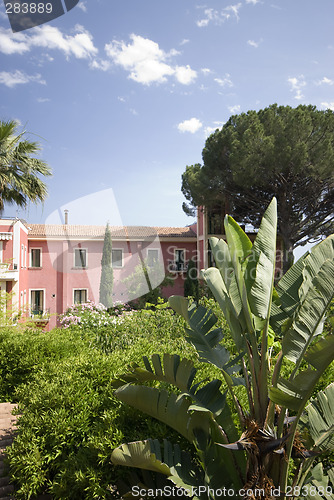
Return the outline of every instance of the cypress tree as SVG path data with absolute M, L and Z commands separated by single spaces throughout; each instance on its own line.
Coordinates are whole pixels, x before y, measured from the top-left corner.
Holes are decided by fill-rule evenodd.
M 113 287 L 113 279 L 112 256 L 112 242 L 110 229 L 108 224 L 107 224 L 105 232 L 103 250 L 101 265 L 100 295 L 100 302 L 107 308 L 112 307 L 113 303 L 112 295 Z

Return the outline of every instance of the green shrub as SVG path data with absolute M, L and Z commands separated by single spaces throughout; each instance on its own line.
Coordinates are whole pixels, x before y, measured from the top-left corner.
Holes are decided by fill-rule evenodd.
M 157 435 L 162 439 L 173 434 L 168 427 L 122 404 L 113 397 L 111 381 L 131 360 L 140 360 L 143 355 L 162 349 L 194 356 L 194 350 L 184 339 L 184 322 L 170 310 L 159 309 L 154 313 L 148 310 L 138 311 L 118 325 L 111 325 L 104 331 L 110 338 L 108 355 L 102 352 L 97 332 L 75 328 L 59 329 L 48 333 L 18 332 L 14 329 L 5 329 L 0 332 L 0 340 L 2 347 L 0 358 L 0 383 L 2 400 L 19 401 L 19 433 L 8 453 L 12 477 L 16 485 L 16 499 L 27 499 L 44 491 L 50 493 L 54 499 L 106 499 L 118 497 L 112 487 L 123 472 L 110 465 L 110 457 L 112 450 L 126 439 L 140 439 L 149 434 Z

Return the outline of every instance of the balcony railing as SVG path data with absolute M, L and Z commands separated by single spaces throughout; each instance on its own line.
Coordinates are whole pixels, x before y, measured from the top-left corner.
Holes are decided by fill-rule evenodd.
M 36 322 L 48 322 L 50 317 L 50 309 L 44 309 L 40 306 L 32 306 L 30 312 L 30 317 Z
M 17 265 L 10 262 L 0 262 L 0 279 L 9 281 L 12 280 L 17 281 L 18 278 Z
M 188 264 L 187 262 L 175 261 L 168 261 L 168 271 L 171 272 L 187 272 Z

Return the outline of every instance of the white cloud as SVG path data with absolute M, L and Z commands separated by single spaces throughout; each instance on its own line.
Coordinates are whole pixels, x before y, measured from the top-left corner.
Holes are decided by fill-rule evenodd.
M 175 71 L 175 75 L 178 82 L 182 84 L 187 85 L 191 84 L 197 77 L 197 72 L 191 69 L 189 65 L 185 66 L 176 66 Z
M 317 84 L 318 85 L 326 84 L 331 85 L 333 85 L 334 84 L 334 80 L 332 80 L 326 77 L 323 77 L 323 79 L 318 81 Z
M 237 20 L 239 20 L 239 11 L 241 7 L 241 5 L 243 4 L 239 3 L 235 5 L 231 5 L 225 8 L 224 10 L 227 12 L 231 11 L 233 15 L 234 15 Z
M 249 40 L 248 39 L 247 44 L 255 48 L 258 48 L 260 44 L 261 44 L 263 40 L 261 39 L 257 42 L 253 40 Z
M 259 0 L 246 0 L 246 4 L 251 4 L 255 5 L 261 1 Z
M 105 60 L 101 59 L 99 60 L 95 59 L 90 62 L 90 68 L 95 69 L 101 70 L 102 71 L 106 71 L 109 69 L 111 65 L 110 61 Z
M 0 52 L 5 53 L 3 54 L 10 55 L 15 53 L 22 54 L 30 51 L 30 47 L 28 41 L 28 35 L 21 33 L 17 33 L 14 35 L 10 29 L 0 28 Z
M 36 31 L 32 38 L 32 44 L 45 47 L 49 49 L 57 49 L 63 51 L 67 57 L 73 55 L 77 58 L 82 59 L 87 59 L 97 54 L 98 50 L 94 46 L 91 34 L 80 25 L 76 25 L 75 29 L 76 33 L 74 36 L 63 35 L 59 29 L 50 25 L 46 25 L 40 28 L 35 28 Z
M 196 22 L 198 27 L 205 27 L 209 25 L 212 21 L 214 24 L 219 25 L 223 23 L 227 20 L 234 16 L 238 22 L 239 18 L 239 11 L 242 5 L 241 3 L 237 3 L 239 4 L 230 5 L 226 7 L 219 11 L 212 8 L 204 8 L 204 17 Z
M 302 90 L 306 85 L 306 83 L 303 75 L 298 76 L 300 77 L 294 77 L 288 78 L 288 83 L 289 83 L 291 87 L 290 91 L 295 93 L 294 97 L 296 100 L 300 100 L 304 98 L 304 95 L 302 94 Z
M 204 133 L 205 137 L 207 137 L 213 133 L 214 133 L 217 127 L 211 127 L 209 126 L 204 128 Z
M 228 110 L 229 110 L 231 114 L 236 114 L 240 112 L 241 108 L 241 106 L 239 105 L 236 105 L 232 106 L 228 106 Z
M 48 98 L 43 98 L 39 97 L 41 98 L 37 98 L 37 102 L 42 103 L 49 102 L 52 100 Z
M 79 59 L 87 59 L 97 55 L 98 50 L 94 45 L 92 35 L 80 25 L 75 25 L 75 35 L 65 35 L 57 28 L 47 24 L 43 26 L 35 28 L 28 33 L 12 33 L 11 30 L 0 28 L 0 52 L 8 55 L 15 54 L 23 54 L 29 52 L 35 47 L 41 47 L 50 50 L 59 50 L 65 54 L 67 58 L 73 56 Z
M 207 75 L 212 73 L 212 71 L 208 68 L 202 68 L 201 71 L 203 74 Z
M 186 44 L 190 42 L 190 40 L 188 39 L 183 39 L 180 43 L 181 46 Z
M 12 88 L 20 84 L 26 84 L 32 82 L 42 84 L 46 84 L 45 80 L 43 80 L 40 74 L 33 75 L 29 75 L 19 70 L 12 72 L 8 72 L 4 71 L 0 72 L 0 83 L 10 88 Z
M 330 109 L 330 110 L 334 111 L 334 102 L 322 102 L 321 105 L 323 107 L 326 109 Z
M 233 83 L 230 77 L 230 74 L 226 73 L 223 79 L 221 78 L 215 78 L 214 81 L 220 85 L 222 87 L 233 87 Z
M 183 133 L 185 132 L 196 133 L 203 126 L 202 122 L 198 119 L 194 117 L 192 118 L 184 121 L 180 123 L 179 123 L 177 127 L 179 131 Z
M 87 12 L 87 7 L 86 2 L 85 2 L 81 0 L 77 5 L 83 12 Z
M 204 132 L 206 138 L 207 137 L 216 131 L 217 129 L 221 129 L 223 126 L 225 122 L 217 121 L 212 123 L 215 126 L 208 126 L 204 128 Z
M 106 53 L 110 57 L 114 64 L 121 66 L 123 69 L 129 72 L 129 78 L 139 83 L 147 85 L 153 83 L 162 83 L 167 81 L 167 77 L 174 76 L 179 83 L 187 85 L 193 82 L 197 76 L 196 71 L 192 70 L 189 65 L 185 66 L 172 66 L 169 62 L 170 58 L 180 54 L 174 48 L 168 53 L 162 50 L 156 42 L 138 35 L 130 34 L 131 43 L 127 44 L 123 41 L 119 41 L 115 40 L 105 46 Z

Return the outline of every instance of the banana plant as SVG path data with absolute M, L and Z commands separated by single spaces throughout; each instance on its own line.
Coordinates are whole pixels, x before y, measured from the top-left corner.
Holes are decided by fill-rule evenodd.
M 123 445 L 112 452 L 112 463 L 152 470 L 164 474 L 190 497 L 212 499 L 234 494 L 234 498 L 296 498 L 300 497 L 334 499 L 333 490 L 334 467 L 323 467 L 318 457 L 334 449 L 334 387 L 333 383 L 312 400 L 316 385 L 334 358 L 334 335 L 323 331 L 325 315 L 334 295 L 334 234 L 322 241 L 295 263 L 275 286 L 277 217 L 276 199 L 272 199 L 265 213 L 253 243 L 232 217 L 226 216 L 224 223 L 226 239 L 210 238 L 215 266 L 201 272 L 228 322 L 237 354 L 232 356 L 224 346 L 223 333 L 213 312 L 183 297 L 173 296 L 169 299 L 170 306 L 185 318 L 187 339 L 195 347 L 200 361 L 213 365 L 220 370 L 221 377 L 208 383 L 194 383 L 196 371 L 192 362 L 169 355 L 144 358 L 144 368 L 134 364 L 113 382 L 119 399 L 168 424 L 193 444 L 197 460 L 166 442 L 162 444 L 150 440 Z M 176 393 L 153 385 L 152 382 L 163 382 L 176 387 Z M 273 335 L 281 349 L 276 353 L 270 346 Z M 242 390 L 247 395 L 245 404 L 240 403 Z

